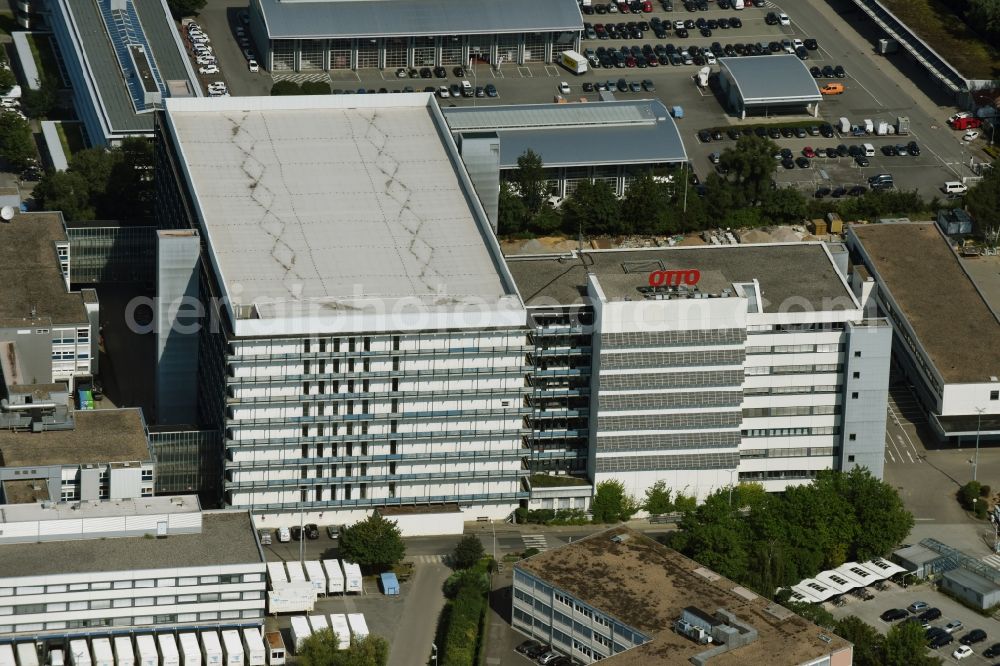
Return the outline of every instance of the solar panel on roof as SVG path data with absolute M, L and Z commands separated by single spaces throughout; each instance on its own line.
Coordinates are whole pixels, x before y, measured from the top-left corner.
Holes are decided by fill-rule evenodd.
M 152 55 L 152 50 L 145 35 L 135 7 L 131 0 L 125 0 L 125 10 L 112 9 L 110 0 L 98 0 L 100 12 L 136 111 L 149 110 L 153 106 L 147 103 L 144 82 L 157 88 L 161 96 L 166 96 L 166 88 Z M 137 71 L 137 62 L 141 62 L 143 67 L 148 66 L 148 71 Z

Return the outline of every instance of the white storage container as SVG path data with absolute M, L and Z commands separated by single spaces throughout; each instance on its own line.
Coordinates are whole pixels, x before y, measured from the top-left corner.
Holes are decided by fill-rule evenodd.
M 355 640 L 361 640 L 369 635 L 369 631 L 363 614 L 359 613 L 350 613 L 347 616 L 352 636 Z
M 158 666 L 159 660 L 159 656 L 157 651 L 155 638 L 151 635 L 140 635 L 135 637 L 135 642 L 137 661 L 137 666 Z
M 135 657 L 133 648 L 131 638 L 127 636 L 116 636 L 113 642 L 113 646 L 116 666 L 135 666 Z
M 17 659 L 19 666 L 39 666 L 38 655 L 36 647 L 33 642 L 25 642 L 23 643 L 18 643 L 15 650 Z
M 280 586 L 281 583 L 287 583 L 288 579 L 286 573 L 284 563 L 279 561 L 280 562 L 267 562 L 266 566 L 269 580 L 272 588 L 274 588 L 276 584 Z
M 17 666 L 12 645 L 8 644 L 2 644 L 0 647 L 0 666 Z
M 202 662 L 202 654 L 197 635 L 194 633 L 181 633 L 177 636 L 182 660 L 183 666 L 201 666 Z
M 225 653 L 225 666 L 245 666 L 245 654 L 239 632 L 235 630 L 224 630 L 221 635 Z
M 839 131 L 842 133 L 849 133 L 851 130 L 851 125 L 849 119 L 845 117 L 841 117 L 839 120 Z
M 324 615 L 312 615 L 308 617 L 312 633 L 316 633 L 323 630 L 331 628 Z
M 94 638 L 91 643 L 93 662 L 94 666 L 115 666 L 115 660 L 110 638 Z
M 318 561 L 305 561 L 304 564 L 305 571 L 313 588 L 319 596 L 324 596 L 327 592 L 327 581 L 322 564 Z
M 180 666 L 180 657 L 175 638 L 172 634 L 158 634 L 158 639 L 161 661 L 161 666 Z
M 344 591 L 344 576 L 339 561 L 334 559 L 322 560 L 322 565 L 326 574 L 328 582 L 328 593 L 332 594 L 335 593 L 342 594 Z
M 304 616 L 293 616 L 290 618 L 291 630 L 291 634 L 293 642 L 293 647 L 296 655 L 301 648 L 302 642 L 312 634 L 312 630 L 308 619 Z
M 347 649 L 350 645 L 350 641 L 351 637 L 349 625 L 347 618 L 345 614 L 330 614 L 330 624 L 338 639 L 338 649 Z
M 349 593 L 361 593 L 363 583 L 361 570 L 358 564 L 346 561 L 342 562 L 345 575 L 345 591 Z
M 88 643 L 84 638 L 70 641 L 69 647 L 71 666 L 92 666 L 92 661 L 90 653 L 90 649 Z
M 307 580 L 302 564 L 298 561 L 285 562 L 287 569 L 289 582 L 306 582 Z
M 65 659 L 64 650 L 56 648 L 49 651 L 48 660 L 49 666 L 65 666 Z M 37 665 L 37 658 L 35 662 Z
M 280 632 L 277 631 L 273 632 L 268 632 L 265 637 L 265 641 L 268 649 L 268 662 L 269 666 L 283 666 L 286 662 L 287 658 L 286 649 Z
M 263 640 L 260 635 L 259 630 L 251 628 L 244 628 L 243 633 L 244 644 L 247 666 L 266 666 L 267 656 L 267 652 Z
M 221 666 L 223 660 L 223 656 L 218 633 L 213 630 L 201 632 L 202 653 L 204 666 Z

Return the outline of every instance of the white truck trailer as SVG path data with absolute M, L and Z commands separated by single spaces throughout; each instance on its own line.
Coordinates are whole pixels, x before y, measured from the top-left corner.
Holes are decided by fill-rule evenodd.
M 330 625 L 337 637 L 338 641 L 338 649 L 344 650 L 350 647 L 350 643 L 351 637 L 349 625 L 347 618 L 345 614 L 330 614 Z
M 288 583 L 288 578 L 285 570 L 285 566 L 283 562 L 277 561 L 279 562 L 267 562 L 266 567 L 269 581 L 272 589 L 277 587 L 284 583 Z
M 306 616 L 292 616 L 290 619 L 293 648 L 297 655 L 304 641 L 312 634 L 310 623 Z
M 131 638 L 127 636 L 115 636 L 113 644 L 116 666 L 135 666 L 135 656 L 132 643 Z
M 110 638 L 103 637 L 92 639 L 91 643 L 93 663 L 94 666 L 115 666 L 115 660 Z
M 92 666 L 92 662 L 89 645 L 86 639 L 77 639 L 70 642 L 69 647 L 70 655 L 70 659 L 72 666 Z
M 36 647 L 33 642 L 25 642 L 17 644 L 15 649 L 17 662 L 20 666 L 39 666 L 38 655 Z
M 13 646 L 9 644 L 0 644 L 0 666 L 17 666 Z
M 177 635 L 183 666 L 201 666 L 202 662 L 202 654 L 198 639 L 197 634 L 189 632 L 187 633 L 181 633 Z
M 161 666 L 180 666 L 180 656 L 174 635 L 165 633 L 157 635 L 161 659 Z
M 223 658 L 223 654 L 218 633 L 215 629 L 201 632 L 202 654 L 204 666 L 222 666 Z
M 312 633 L 316 633 L 330 628 L 326 618 L 324 615 L 310 615 L 308 619 Z
M 288 582 L 292 583 L 297 582 L 308 582 L 302 564 L 298 561 L 285 562 L 288 573 Z
M 135 637 L 135 644 L 137 656 L 137 666 L 159 666 L 159 656 L 157 651 L 155 638 L 151 635 L 146 634 Z
M 327 593 L 327 579 L 321 562 L 317 560 L 304 561 L 304 568 L 310 583 L 318 596 L 325 596 Z
M 352 636 L 356 640 L 361 640 L 369 635 L 369 631 L 363 614 L 359 613 L 349 613 L 347 616 Z
M 361 593 L 363 590 L 363 580 L 361 570 L 359 565 L 345 560 L 342 562 L 345 575 L 345 591 L 349 593 Z
M 244 646 L 246 658 L 247 666 L 266 666 L 267 662 L 267 651 L 259 630 L 252 628 L 243 628 L 243 634 Z
M 328 582 L 327 594 L 341 594 L 345 592 L 344 583 L 344 575 L 339 560 L 332 559 L 322 560 L 322 565 L 326 574 Z
M 225 654 L 224 666 L 245 666 L 245 653 L 239 631 L 235 630 L 222 630 L 221 636 Z

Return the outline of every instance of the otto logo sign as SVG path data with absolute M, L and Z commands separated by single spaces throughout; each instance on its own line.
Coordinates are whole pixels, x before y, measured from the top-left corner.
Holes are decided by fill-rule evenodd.
M 700 280 L 700 271 L 696 269 L 682 269 L 678 270 L 662 270 L 654 271 L 649 274 L 648 283 L 650 287 L 671 286 L 678 286 L 682 284 L 690 286 L 696 285 Z

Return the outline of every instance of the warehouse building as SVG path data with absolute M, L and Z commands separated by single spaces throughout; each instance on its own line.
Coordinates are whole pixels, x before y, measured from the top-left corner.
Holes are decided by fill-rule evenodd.
M 213 315 L 200 331 L 197 391 L 188 396 L 202 425 L 219 430 L 226 504 L 266 515 L 267 525 L 298 524 L 301 511 L 308 522 L 329 523 L 318 515 L 339 508 L 338 522 L 354 522 L 379 506 L 457 503 L 465 516 L 505 518 L 527 494 L 522 485 L 526 339 L 525 310 L 440 110 L 430 95 L 247 98 L 168 100 L 164 115 L 158 199 L 162 225 L 197 228 L 205 248 L 196 269 L 203 301 Z
M 0 577 L 0 635 L 44 641 L 140 630 L 191 629 L 248 626 L 260 629 L 265 613 L 265 564 L 249 515 L 242 512 L 202 513 L 195 497 L 164 497 L 110 502 L 36 505 L 3 508 L 0 536 L 0 557 L 4 563 Z
M 496 66 L 553 62 L 563 50 L 576 50 L 584 23 L 576 0 L 508 0 L 502 3 L 480 3 L 473 6 L 458 0 L 308 0 L 250 0 L 250 30 L 268 71 L 345 70 L 370 68 L 393 69 L 402 67 L 467 66 L 472 60 Z
M 91 146 L 115 145 L 128 136 L 153 137 L 153 113 L 168 97 L 201 96 L 200 85 L 182 44 L 165 0 L 47 0 L 46 20 L 54 35 L 73 94 L 74 107 L 85 128 Z
M 500 182 L 511 179 L 518 166 L 518 159 L 529 150 L 539 155 L 546 171 L 550 195 L 561 199 L 572 194 L 580 182 L 606 181 L 619 197 L 637 176 L 647 174 L 672 181 L 674 169 L 687 162 L 686 150 L 673 118 L 660 100 L 605 101 L 599 104 L 537 104 L 446 108 L 443 112 L 481 199 L 492 221 L 496 224 Z
M 767 115 L 799 113 L 805 108 L 814 117 L 818 117 L 818 108 L 822 97 L 817 84 L 806 65 L 796 55 L 784 54 L 765 58 L 749 57 L 719 58 L 719 82 L 730 110 L 743 119 L 748 115 Z
M 516 629 L 583 663 L 601 662 L 610 666 L 651 666 L 685 664 L 725 666 L 773 661 L 780 654 L 780 663 L 801 666 L 851 666 L 854 650 L 849 642 L 643 535 L 624 527 L 616 527 L 515 563 L 513 577 L 512 626 Z
M 597 484 L 610 478 L 623 481 L 628 492 L 640 498 L 656 480 L 700 498 L 739 481 L 758 482 L 771 492 L 811 481 L 819 470 L 865 467 L 881 478 L 891 333 L 886 321 L 866 317 L 863 308 L 870 285 L 849 286 L 845 278 L 847 254 L 839 247 L 836 258 L 822 242 L 574 252 L 562 255 L 525 255 L 506 258 L 529 312 L 532 371 L 529 377 L 532 433 L 527 461 L 532 474 L 553 473 Z M 568 488 L 541 508 L 580 508 L 593 488 Z
M 876 300 L 880 311 L 891 323 L 894 331 L 893 356 L 901 375 L 910 383 L 927 414 L 930 424 L 941 439 L 950 443 L 971 445 L 975 439 L 1000 442 L 1000 322 L 939 227 L 934 222 L 906 223 L 853 225 L 848 229 L 847 240 L 854 258 L 877 281 Z

